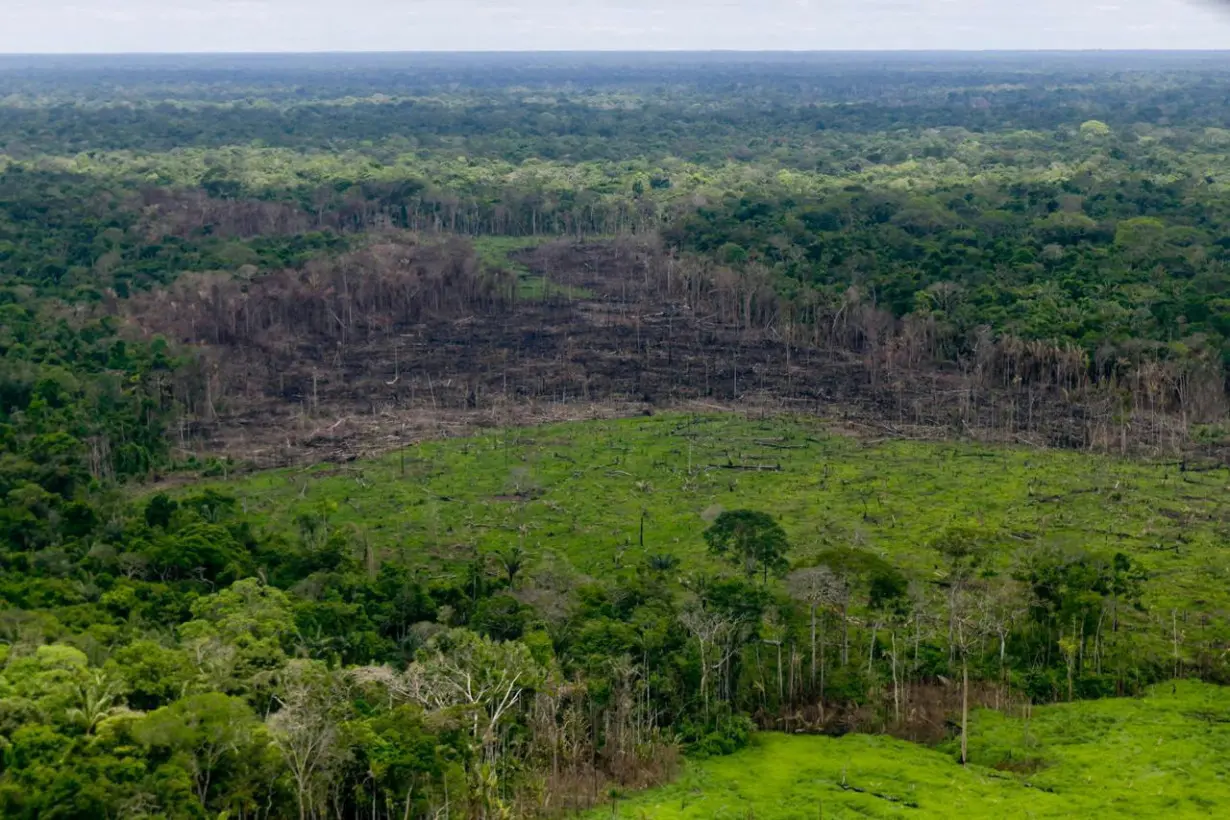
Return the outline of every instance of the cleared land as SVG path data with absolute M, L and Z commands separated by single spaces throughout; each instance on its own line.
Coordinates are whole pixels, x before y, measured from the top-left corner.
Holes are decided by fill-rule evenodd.
M 658 243 L 633 239 L 542 242 L 487 238 L 474 242 L 401 234 L 388 236 L 323 265 L 320 281 L 288 271 L 250 284 L 209 275 L 185 277 L 170 290 L 134 299 L 129 318 L 135 327 L 199 346 L 214 374 L 200 417 L 181 431 L 181 447 L 197 441 L 209 452 L 258 469 L 369 457 L 394 449 L 408 437 L 433 437 L 501 425 L 685 410 L 757 408 L 863 422 L 899 436 L 946 440 L 957 437 L 1119 453 L 1221 453 L 1222 428 L 1180 423 L 1152 398 L 1125 415 L 1121 397 L 1091 384 L 1072 349 L 1031 348 L 1044 362 L 1007 349 L 978 364 L 945 365 L 904 338 L 864 343 L 865 330 L 851 330 L 844 321 L 774 328 L 749 315 L 753 303 L 717 289 L 701 270 L 683 277 L 683 266 Z M 355 268 L 372 272 L 352 301 L 346 294 Z
M 553 569 L 567 568 L 593 575 L 667 552 L 682 559 L 682 571 L 711 565 L 701 534 L 721 509 L 760 508 L 778 517 L 792 537 L 795 564 L 828 547 L 854 545 L 871 549 L 921 578 L 929 576 L 937 558 L 926 546 L 946 525 L 973 523 L 995 536 L 1002 567 L 1024 551 L 1053 546 L 1109 554 L 1122 551 L 1147 570 L 1146 598 L 1151 618 L 1215 616 L 1226 607 L 1230 564 L 1224 546 L 1230 538 L 1230 478 L 1224 468 L 1197 471 L 1178 462 L 1150 463 L 1069 451 L 862 438 L 804 419 L 673 415 L 495 430 L 474 437 L 424 442 L 374 460 L 265 472 L 219 485 L 268 518 L 271 527 L 292 530 L 308 518 L 328 528 L 349 527 L 387 558 L 437 568 L 518 543 Z M 1192 624 L 1190 638 L 1205 634 Z

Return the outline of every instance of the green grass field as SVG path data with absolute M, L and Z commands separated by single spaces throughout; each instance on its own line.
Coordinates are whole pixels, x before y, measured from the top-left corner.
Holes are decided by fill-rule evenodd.
M 931 749 L 886 737 L 851 735 L 840 738 L 760 734 L 752 747 L 733 756 L 690 764 L 677 782 L 592 812 L 590 818 L 654 818 L 658 820 L 792 820 L 881 817 L 952 818 L 1165 818 L 1226 816 L 1230 811 L 1230 689 L 1187 682 L 1160 687 L 1148 697 L 1067 704 L 1035 709 L 1029 721 L 988 711 L 977 712 L 973 723 L 970 767 L 962 768 L 951 751 Z M 1026 775 L 1003 770 L 1030 761 L 1042 767 Z
M 1230 500 L 1225 472 L 1181 473 L 1175 465 L 1148 464 L 1075 452 L 900 441 L 868 441 L 833 432 L 815 420 L 748 419 L 732 415 L 690 416 L 677 414 L 627 420 L 582 422 L 529 429 L 494 430 L 471 438 L 431 441 L 368 462 L 259 473 L 221 486 L 275 526 L 293 532 L 299 516 L 316 516 L 331 528 L 344 527 L 387 554 L 429 567 L 453 564 L 518 542 L 553 566 L 595 575 L 653 554 L 672 553 L 682 559 L 684 569 L 712 565 L 701 536 L 709 521 L 720 509 L 755 508 L 777 515 L 792 537 L 794 562 L 832 545 L 861 545 L 924 577 L 934 569 L 935 556 L 924 546 L 950 522 L 976 522 L 997 534 L 1004 564 L 1015 552 L 1046 543 L 1128 554 L 1148 570 L 1147 601 L 1156 612 L 1173 606 L 1211 611 L 1230 603 L 1230 563 L 1222 547 L 1230 538 Z

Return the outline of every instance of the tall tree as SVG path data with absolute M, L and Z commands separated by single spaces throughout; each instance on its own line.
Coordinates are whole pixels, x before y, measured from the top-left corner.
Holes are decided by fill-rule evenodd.
M 213 692 L 192 696 L 151 713 L 136 727 L 135 736 L 148 747 L 168 749 L 186 758 L 193 780 L 195 793 L 203 809 L 210 810 L 210 795 L 218 772 L 226 763 L 235 763 L 247 769 L 254 762 L 248 748 L 253 743 L 259 724 L 244 700 Z
M 769 573 L 783 573 L 788 566 L 786 557 L 790 547 L 788 537 L 780 525 L 768 514 L 750 509 L 722 512 L 703 536 L 711 552 L 736 564 L 741 563 L 747 576 L 751 578 L 760 570 L 762 574 L 763 583 L 767 585 Z
M 849 594 L 845 582 L 828 567 L 821 565 L 801 569 L 794 572 L 787 578 L 787 587 L 792 597 L 808 605 L 810 620 L 811 661 L 810 671 L 811 683 L 814 690 L 817 684 L 817 659 L 819 655 L 819 684 L 818 697 L 823 702 L 824 694 L 825 649 L 824 644 L 824 615 L 827 608 L 839 605 L 847 599 Z M 817 628 L 819 624 L 819 652 L 817 648 Z
M 279 674 L 278 710 L 269 717 L 268 724 L 271 735 L 289 770 L 294 784 L 300 820 L 312 820 L 323 815 L 324 803 L 335 771 L 345 759 L 349 751 L 343 741 L 342 725 L 352 708 L 344 692 L 344 679 L 319 662 L 296 660 L 289 663 Z
M 950 599 L 951 619 L 953 626 L 953 643 L 961 664 L 962 685 L 961 690 L 961 720 L 960 757 L 962 765 L 968 765 L 969 675 L 970 658 L 975 649 L 980 646 L 987 632 L 986 614 L 987 610 L 986 591 L 982 586 L 975 584 L 962 584 Z

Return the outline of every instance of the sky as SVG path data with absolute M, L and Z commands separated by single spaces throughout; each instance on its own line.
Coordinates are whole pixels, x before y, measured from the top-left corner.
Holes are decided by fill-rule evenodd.
M 587 50 L 1078 49 L 1230 49 L 1230 0 L 841 0 L 408 0 L 0 0 L 0 53 L 252 52 L 289 51 Z

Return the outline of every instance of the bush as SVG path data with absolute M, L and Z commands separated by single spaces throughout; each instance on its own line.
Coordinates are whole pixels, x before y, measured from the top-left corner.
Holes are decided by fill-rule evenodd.
M 699 726 L 684 726 L 685 751 L 688 756 L 697 759 L 728 755 L 748 746 L 755 728 L 751 719 L 745 715 L 719 717 Z M 690 733 L 694 737 L 688 742 Z

